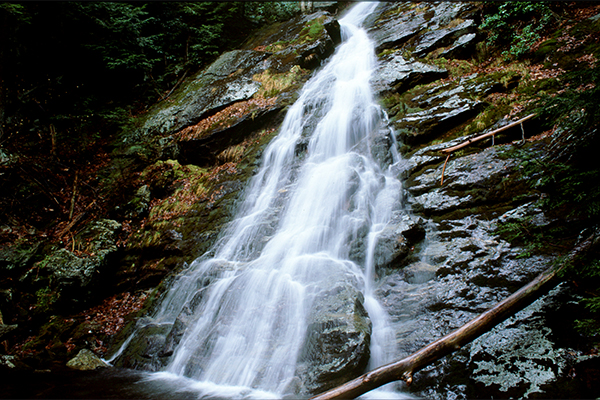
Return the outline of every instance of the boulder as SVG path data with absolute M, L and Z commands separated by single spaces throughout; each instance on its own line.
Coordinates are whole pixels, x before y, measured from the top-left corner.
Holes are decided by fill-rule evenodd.
M 420 241 L 425 237 L 425 231 L 422 219 L 413 217 L 403 211 L 397 212 L 388 225 L 378 236 L 374 252 L 374 266 L 379 273 L 384 268 L 399 268 L 403 266 L 414 245 Z
M 339 280 L 333 280 L 334 284 L 318 293 L 314 301 L 308 320 L 307 336 L 299 357 L 297 369 L 297 375 L 302 383 L 301 395 L 316 394 L 341 384 L 363 373 L 368 363 L 370 353 L 369 349 L 371 330 L 371 322 L 364 307 L 364 298 L 350 277 Z
M 86 257 L 78 256 L 66 249 L 59 249 L 45 258 L 42 262 L 51 273 L 57 284 L 64 289 L 71 289 L 76 291 L 89 288 L 95 278 L 109 262 L 111 257 L 117 252 L 116 239 L 116 232 L 121 228 L 121 224 L 113 220 L 97 220 L 91 223 L 77 236 L 76 240 L 85 243 L 85 250 L 90 255 Z
M 110 366 L 91 351 L 87 349 L 82 349 L 75 357 L 71 359 L 67 362 L 66 366 L 73 369 L 85 371 L 88 370 L 94 370 L 100 368 L 105 368 Z
M 38 311 L 48 310 L 59 302 L 68 307 L 77 307 L 89 301 L 100 289 L 99 284 L 108 271 L 112 262 L 118 254 L 118 249 L 116 245 L 117 233 L 121 228 L 121 224 L 113 220 L 104 219 L 90 222 L 74 239 L 79 250 L 84 251 L 84 255 L 77 255 L 65 248 L 55 249 L 34 265 L 38 268 L 32 268 L 20 278 L 20 282 L 41 282 L 49 280 L 52 284 L 37 291 L 38 305 Z
M 150 371 L 158 371 L 168 363 L 169 357 L 162 352 L 168 334 L 172 327 L 171 323 L 157 323 L 150 318 L 143 318 L 137 321 L 134 333 L 130 339 L 124 352 L 115 359 L 112 364 L 117 367 L 136 369 L 142 369 Z

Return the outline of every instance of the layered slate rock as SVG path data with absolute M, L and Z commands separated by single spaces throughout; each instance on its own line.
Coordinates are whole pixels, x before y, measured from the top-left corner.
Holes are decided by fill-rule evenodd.
M 401 54 L 396 53 L 383 58 L 372 82 L 374 90 L 381 95 L 391 92 L 401 93 L 417 85 L 429 83 L 444 78 L 448 76 L 447 70 L 411 59 L 404 58 Z
M 211 165 L 216 162 L 216 155 L 228 148 L 238 144 L 265 125 L 280 117 L 279 112 L 294 101 L 297 90 L 309 76 L 311 70 L 317 67 L 332 54 L 341 39 L 339 23 L 326 11 L 320 11 L 307 15 L 302 15 L 286 22 L 267 27 L 248 39 L 242 49 L 226 52 L 169 98 L 156 105 L 148 114 L 142 126 L 130 139 L 138 139 L 142 137 L 161 137 L 159 144 L 166 156 L 178 159 L 182 164 Z
M 453 44 L 458 40 L 468 34 L 474 34 L 476 27 L 474 20 L 469 19 L 454 27 L 434 30 L 428 32 L 420 36 L 417 40 L 417 45 L 413 53 L 414 56 L 421 57 L 435 49 Z
M 394 116 L 394 125 L 399 139 L 410 145 L 420 144 L 471 119 L 484 109 L 487 104 L 480 99 L 492 93 L 504 91 L 504 85 L 489 79 L 479 80 L 477 73 L 457 80 L 434 86 L 430 89 L 412 98 L 409 103 L 412 107 L 411 111 Z
M 169 133 L 195 123 L 205 116 L 235 102 L 249 99 L 259 90 L 260 84 L 252 80 L 252 75 L 260 71 L 261 62 L 271 54 L 250 50 L 235 50 L 223 54 L 210 66 L 204 71 L 200 72 L 179 96 L 174 104 L 160 109 L 145 121 L 143 126 L 138 133 L 143 136 Z
M 452 44 L 452 45 L 443 50 L 438 56 L 449 59 L 461 59 L 468 58 L 472 53 L 475 48 L 475 46 L 478 41 L 478 37 L 477 33 L 469 33 L 459 37 Z
M 414 209 L 427 214 L 448 212 L 457 209 L 467 209 L 475 205 L 482 204 L 492 201 L 508 200 L 512 198 L 513 193 L 507 193 L 499 186 L 503 180 L 510 176 L 518 165 L 517 160 L 500 158 L 501 149 L 493 147 L 480 152 L 467 156 L 449 160 L 444 171 L 444 186 L 440 186 L 443 164 L 426 170 L 407 183 L 407 188 L 414 196 L 411 200 Z
M 410 2 L 402 2 L 396 3 L 390 2 L 384 4 L 376 11 L 376 15 L 367 20 L 370 35 L 375 42 L 377 54 L 392 49 L 411 48 L 415 56 L 420 57 L 446 46 L 455 46 L 458 40 L 464 41 L 463 36 L 473 34 L 476 28 L 474 20 L 469 18 L 474 14 L 474 5 L 464 2 L 446 2 L 432 3 L 422 2 L 418 3 Z
M 384 50 L 399 47 L 418 34 L 422 30 L 426 28 L 425 19 L 422 14 L 412 15 L 403 15 L 400 20 L 394 18 L 378 21 L 377 26 L 370 29 L 369 33 L 376 44 L 375 52 L 379 53 Z

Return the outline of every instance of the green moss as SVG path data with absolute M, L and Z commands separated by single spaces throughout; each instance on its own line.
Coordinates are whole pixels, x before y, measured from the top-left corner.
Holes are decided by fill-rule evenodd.
M 377 55 L 378 58 L 382 58 L 388 55 L 390 55 L 395 53 L 399 50 L 395 49 L 386 49 Z
M 325 28 L 324 27 L 323 23 L 326 17 L 327 16 L 322 16 L 306 23 L 302 30 L 300 32 L 299 36 L 305 41 L 313 41 L 317 39 L 322 33 Z
M 60 296 L 58 292 L 53 290 L 49 287 L 45 287 L 36 291 L 36 295 L 37 299 L 35 307 L 36 307 L 36 312 L 46 313 L 52 309 L 55 303 L 56 303 Z
M 459 77 L 470 74 L 474 71 L 475 65 L 470 62 L 466 60 L 460 60 L 456 59 L 450 60 L 442 57 L 434 59 L 428 61 L 440 68 L 446 69 L 450 77 Z
M 489 128 L 502 118 L 506 113 L 510 111 L 510 107 L 507 105 L 502 106 L 500 105 L 492 105 L 487 107 L 465 126 L 463 131 L 465 136 L 470 135 L 476 133 L 480 133 Z
M 254 96 L 258 98 L 271 98 L 276 96 L 282 92 L 288 91 L 299 83 L 303 75 L 306 75 L 307 72 L 303 70 L 298 65 L 294 65 L 288 72 L 282 73 L 276 73 L 274 74 L 268 69 L 259 74 L 253 76 L 253 80 L 260 82 L 262 85 L 259 91 Z

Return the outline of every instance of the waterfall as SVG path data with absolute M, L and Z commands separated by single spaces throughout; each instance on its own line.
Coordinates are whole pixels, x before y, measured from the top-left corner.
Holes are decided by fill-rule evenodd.
M 306 84 L 297 101 L 289 110 L 277 136 L 264 151 L 260 168 L 249 184 L 237 216 L 211 252 L 195 261 L 173 284 L 153 317 L 157 323 L 176 324 L 185 321 L 186 327 L 174 347 L 172 356 L 162 375 L 189 377 L 207 393 L 220 397 L 280 397 L 288 393 L 296 372 L 299 355 L 308 333 L 307 319 L 313 309 L 316 293 L 338 279 L 353 282 L 364 296 L 364 303 L 372 323 L 370 368 L 389 361 L 395 340 L 387 325 L 385 312 L 373 294 L 374 271 L 373 256 L 378 234 L 386 225 L 393 211 L 400 209 L 401 184 L 395 177 L 389 165 L 381 165 L 371 155 L 371 140 L 374 132 L 386 129 L 386 116 L 375 101 L 369 82 L 376 65 L 373 44 L 360 25 L 378 3 L 368 2 L 355 5 L 340 21 L 343 42 L 328 62 Z M 352 261 L 348 242 L 359 237 L 365 230 L 364 262 Z

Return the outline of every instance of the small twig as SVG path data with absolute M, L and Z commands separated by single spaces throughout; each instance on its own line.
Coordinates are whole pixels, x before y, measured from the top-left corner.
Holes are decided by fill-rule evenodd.
M 70 205 L 69 220 L 71 220 L 73 215 L 75 202 L 77 193 L 78 176 L 78 172 L 76 172 L 75 179 L 74 178 L 73 192 Z
M 162 100 L 166 100 L 173 92 L 179 85 L 184 79 L 188 71 L 186 70 L 182 76 L 169 92 L 166 96 L 161 99 Z
M 450 153 L 449 153 L 446 158 L 443 168 L 442 173 L 440 186 L 442 186 L 444 181 L 444 174 L 446 167 L 446 165 L 450 157 Z

